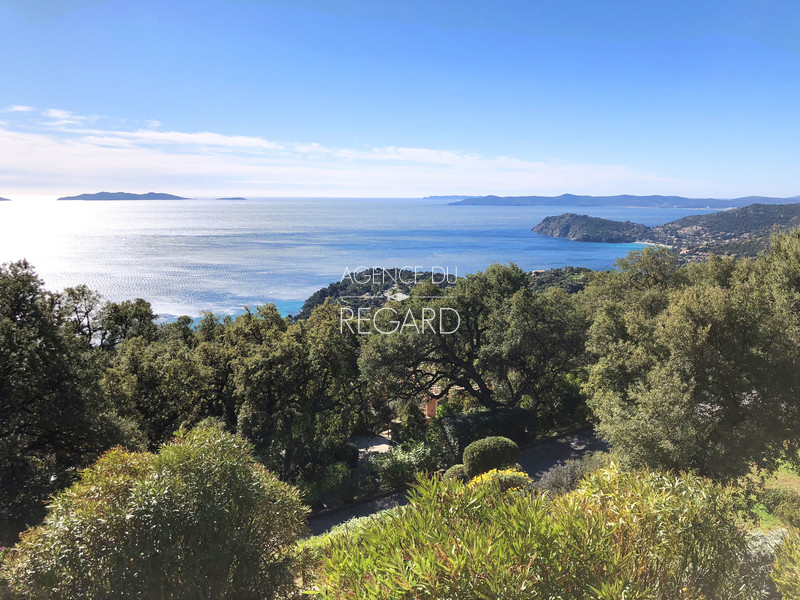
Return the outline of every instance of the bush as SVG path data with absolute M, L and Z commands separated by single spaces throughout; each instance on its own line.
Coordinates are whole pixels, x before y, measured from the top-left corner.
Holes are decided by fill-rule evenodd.
M 498 436 L 494 436 L 478 440 L 468 445 L 463 454 L 463 463 L 470 477 L 474 477 L 492 469 L 502 468 L 516 463 L 519 455 L 519 447 L 510 439 Z
M 537 600 L 550 598 L 613 600 L 620 599 L 730 598 L 729 589 L 745 545 L 743 533 L 737 529 L 735 506 L 730 491 L 691 475 L 664 475 L 656 473 L 623 474 L 612 468 L 589 476 L 575 492 L 553 499 L 543 495 L 503 494 L 494 486 L 471 486 L 439 478 L 420 479 L 410 496 L 410 504 L 388 513 L 380 520 L 367 524 L 354 535 L 343 533 L 327 541 L 316 583 L 323 598 L 426 599 L 470 600 L 483 597 L 501 600 Z
M 774 567 L 772 577 L 784 600 L 800 600 L 800 532 L 793 530 L 786 534 L 782 542 L 776 549 Z
M 456 458 L 461 456 L 467 445 L 473 441 L 490 436 L 504 436 L 519 444 L 534 440 L 539 430 L 536 411 L 520 408 L 500 408 L 490 410 L 476 409 L 460 414 L 451 415 L 433 420 L 443 431 L 442 435 L 453 447 L 453 451 Z
M 518 490 L 522 491 L 527 489 L 531 486 L 531 481 L 527 474 L 517 468 L 511 468 L 502 470 L 494 469 L 475 477 L 469 482 L 469 486 L 472 487 L 483 485 L 495 485 L 503 492 L 511 490 Z
M 295 542 L 305 530 L 306 509 L 301 505 L 297 491 L 254 462 L 251 445 L 216 425 L 204 425 L 182 433 L 155 454 L 130 452 L 119 448 L 108 451 L 94 466 L 83 471 L 78 482 L 52 499 L 44 524 L 25 533 L 2 570 L 20 598 L 78 598 L 93 599 L 174 598 L 259 599 L 276 597 L 293 590 L 292 555 Z
M 551 467 L 534 485 L 536 490 L 542 492 L 548 492 L 553 496 L 565 494 L 577 488 L 581 480 L 586 474 L 606 466 L 608 454 L 596 452 L 577 460 L 569 460 Z
M 369 466 L 378 478 L 380 489 L 394 489 L 405 485 L 414 481 L 416 474 L 422 472 L 430 470 L 435 466 L 429 449 L 420 443 L 407 450 L 396 447 L 387 452 L 371 457 Z
M 456 464 L 449 468 L 444 474 L 445 479 L 458 481 L 464 483 L 465 483 L 469 480 L 469 476 L 465 467 L 463 464 Z
M 767 510 L 785 524 L 796 528 L 800 526 L 800 495 L 786 488 L 770 488 L 763 491 L 760 495 L 759 499 Z

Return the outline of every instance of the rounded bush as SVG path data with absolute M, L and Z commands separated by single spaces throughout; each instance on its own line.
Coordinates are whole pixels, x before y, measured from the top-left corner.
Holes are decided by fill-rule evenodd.
M 157 454 L 130 452 L 116 447 L 101 457 L 94 466 L 82 472 L 79 481 L 53 499 L 43 525 L 27 531 L 3 564 L 3 573 L 20 598 L 58 598 L 113 599 L 166 598 L 260 599 L 281 597 L 293 591 L 292 554 L 295 542 L 305 531 L 306 511 L 295 488 L 282 482 L 254 461 L 250 444 L 215 425 L 202 425 L 161 447 Z
M 450 480 L 454 480 L 462 482 L 466 482 L 469 480 L 469 476 L 465 467 L 463 464 L 456 464 L 447 469 L 444 474 L 444 478 Z
M 469 483 L 470 487 L 485 485 L 495 485 L 503 492 L 511 490 L 524 490 L 530 488 L 531 481 L 527 474 L 515 467 L 513 468 L 501 470 L 493 469 L 474 478 Z
M 473 442 L 466 447 L 463 454 L 463 463 L 470 477 L 475 477 L 492 469 L 500 469 L 515 464 L 519 455 L 519 446 L 508 438 L 497 436 L 492 436 Z

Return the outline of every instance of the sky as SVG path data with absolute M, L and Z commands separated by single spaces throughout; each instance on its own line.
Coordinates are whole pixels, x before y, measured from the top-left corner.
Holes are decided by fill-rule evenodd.
M 695 197 L 792 196 L 800 194 L 800 8 L 797 0 L 632 2 L 628 0 L 327 0 L 0 0 L 0 197 L 58 196 L 100 191 L 165 192 L 188 196 L 418 197 L 436 195 L 676 194 Z

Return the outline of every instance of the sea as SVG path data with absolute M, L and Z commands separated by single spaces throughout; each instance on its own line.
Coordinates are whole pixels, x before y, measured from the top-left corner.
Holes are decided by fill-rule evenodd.
M 462 277 L 497 263 L 513 262 L 529 271 L 570 265 L 606 270 L 629 251 L 643 247 L 639 244 L 588 243 L 544 237 L 530 230 L 546 216 L 570 212 L 651 225 L 661 224 L 686 215 L 714 212 L 708 209 L 619 207 L 525 206 L 459 206 L 442 199 L 251 198 L 246 200 L 199 199 L 185 200 L 110 201 L 62 201 L 35 199 L 0 202 L 0 263 L 27 258 L 51 291 L 84 283 L 112 301 L 139 298 L 148 300 L 163 321 L 182 315 L 197 316 L 206 311 L 234 315 L 266 303 L 274 303 L 284 315 L 296 313 L 311 293 L 360 269 L 378 267 L 404 267 L 421 271 L 440 270 Z

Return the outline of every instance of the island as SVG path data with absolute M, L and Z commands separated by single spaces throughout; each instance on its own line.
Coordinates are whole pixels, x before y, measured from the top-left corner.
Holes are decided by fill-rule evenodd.
M 233 200 L 242 201 L 247 199 L 243 197 L 242 197 L 220 197 L 222 198 L 217 198 L 217 200 Z
M 601 206 L 612 207 L 690 208 L 717 208 L 721 209 L 747 206 L 754 203 L 769 204 L 784 204 L 800 202 L 800 196 L 781 198 L 754 196 L 730 199 L 706 198 L 690 198 L 678 196 L 663 196 L 659 195 L 643 196 L 628 195 L 606 196 L 596 196 L 563 194 L 559 196 L 519 196 L 509 197 L 491 196 L 472 197 L 450 203 L 451 205 L 474 206 L 556 206 L 597 207 Z
M 163 193 L 148 192 L 144 194 L 140 194 L 121 192 L 99 192 L 93 194 L 89 193 L 58 198 L 59 201 L 71 201 L 75 200 L 88 201 L 116 201 L 139 200 L 184 200 L 189 198 Z
M 6 198 L 0 197 L 0 201 L 11 201 L 11 200 Z
M 755 203 L 747 206 L 708 214 L 687 216 L 658 226 L 651 227 L 627 221 L 618 221 L 570 213 L 547 217 L 533 228 L 534 232 L 551 237 L 584 242 L 629 243 L 636 242 L 664 245 L 673 248 L 687 260 L 699 260 L 708 257 L 711 253 L 738 256 L 754 256 L 767 247 L 772 233 L 800 226 L 800 203 L 774 205 Z

